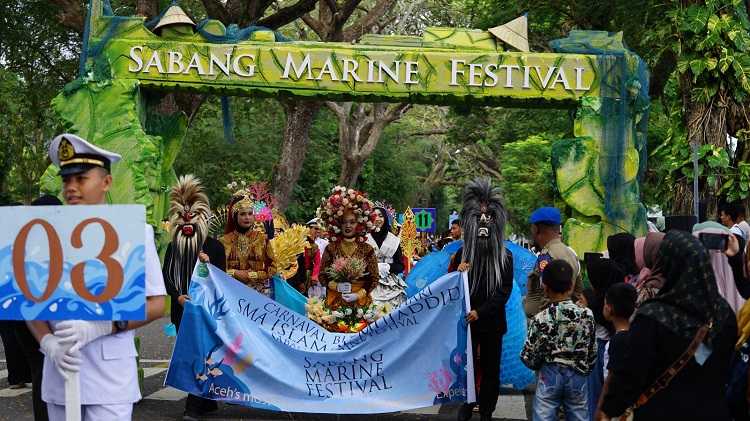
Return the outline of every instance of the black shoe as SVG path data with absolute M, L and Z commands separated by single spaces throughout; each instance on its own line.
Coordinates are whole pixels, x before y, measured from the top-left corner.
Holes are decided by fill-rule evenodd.
M 475 405 L 473 404 L 464 403 L 460 407 L 457 414 L 457 420 L 460 421 L 467 421 L 471 419 L 473 414 L 473 410 Z
M 492 413 L 486 413 L 486 412 L 480 414 L 480 421 L 491 421 L 492 419 Z

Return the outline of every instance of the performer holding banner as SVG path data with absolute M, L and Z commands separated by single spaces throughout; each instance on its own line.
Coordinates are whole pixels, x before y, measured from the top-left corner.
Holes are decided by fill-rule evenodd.
M 370 293 L 378 282 L 378 260 L 372 247 L 366 243 L 366 236 L 374 227 L 373 206 L 364 193 L 344 187 L 338 186 L 333 189 L 332 195 L 321 205 L 323 222 L 327 225 L 330 235 L 330 243 L 326 248 L 322 258 L 322 270 L 320 274 L 320 282 L 327 287 L 326 305 L 330 308 L 348 307 L 367 308 L 371 303 Z M 333 279 L 332 273 L 339 266 L 353 267 L 360 264 L 364 266 L 358 279 L 348 279 L 343 282 L 339 279 Z
M 505 305 L 511 294 L 513 283 L 513 254 L 505 248 L 503 239 L 506 220 L 506 212 L 502 203 L 499 189 L 492 187 L 488 179 L 477 179 L 466 185 L 463 196 L 464 206 L 460 217 L 464 230 L 464 245 L 453 258 L 451 269 L 468 273 L 470 294 L 471 310 L 466 318 L 471 327 L 475 371 L 481 380 L 478 386 L 478 403 L 482 421 L 490 421 L 495 409 L 499 393 L 499 374 L 503 335 L 507 332 Z M 476 402 L 468 402 L 461 407 L 458 413 L 458 421 L 470 420 Z
M 208 198 L 205 193 L 199 179 L 191 175 L 186 175 L 179 178 L 178 183 L 172 189 L 170 193 L 170 233 L 172 240 L 166 250 L 163 271 L 166 289 L 171 298 L 171 321 L 179 331 L 185 302 L 190 300 L 188 293 L 192 273 L 199 258 L 203 262 L 210 262 L 224 272 L 226 259 L 223 245 L 217 240 L 208 236 L 208 220 L 210 209 Z M 217 402 L 190 394 L 186 399 L 184 420 L 196 419 L 201 415 L 218 409 Z
M 50 420 L 64 420 L 66 400 L 64 382 L 71 374 L 80 371 L 80 398 L 83 420 L 131 420 L 133 403 L 141 399 L 138 382 L 133 329 L 147 324 L 163 315 L 165 290 L 155 245 L 152 226 L 145 225 L 145 259 L 146 321 L 89 321 L 75 320 L 53 321 L 29 321 L 29 326 L 45 354 L 42 387 L 42 399 L 47 402 Z M 72 205 L 89 205 L 106 204 L 106 195 L 112 185 L 111 164 L 121 160 L 120 155 L 99 148 L 76 135 L 62 134 L 53 139 L 49 148 L 49 155 L 52 162 L 59 167 L 63 183 L 63 195 L 66 203 Z
M 391 308 L 399 307 L 406 299 L 406 284 L 401 274 L 404 270 L 403 259 L 399 238 L 390 232 L 390 216 L 385 207 L 376 207 L 374 211 L 375 215 L 375 231 L 367 235 L 367 243 L 374 249 L 378 259 L 379 277 L 378 284 L 371 294 L 373 301 L 376 305 L 390 304 Z
M 219 238 L 225 249 L 227 273 L 231 276 L 243 283 L 270 297 L 272 296 L 272 277 L 276 272 L 276 268 L 273 263 L 273 250 L 270 245 L 268 235 L 263 231 L 256 229 L 256 213 L 260 213 L 261 209 L 256 209 L 256 205 L 249 191 L 242 190 L 235 193 L 230 202 L 227 224 L 225 230 L 225 234 Z M 262 210 L 266 210 L 264 204 L 257 203 Z

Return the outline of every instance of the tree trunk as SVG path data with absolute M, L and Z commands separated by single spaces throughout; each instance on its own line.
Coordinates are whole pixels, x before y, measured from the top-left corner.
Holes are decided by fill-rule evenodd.
M 730 99 L 724 90 L 720 89 L 708 103 L 696 103 L 690 98 L 691 86 L 689 81 L 683 84 L 682 91 L 688 93 L 682 97 L 686 108 L 685 119 L 685 125 L 687 129 L 687 139 L 690 145 L 712 145 L 723 148 L 727 148 L 727 112 Z M 720 177 L 716 177 L 715 183 L 709 185 L 707 179 L 708 174 L 704 173 L 699 179 L 699 198 L 702 207 L 706 209 L 706 218 L 711 219 L 717 216 L 719 197 L 719 188 L 722 183 Z M 693 204 L 693 181 L 686 179 L 680 181 L 675 191 L 675 198 L 672 208 L 672 215 L 694 215 Z
M 337 115 L 339 122 L 339 148 L 341 163 L 341 170 L 339 180 L 340 185 L 354 187 L 365 163 L 373 153 L 382 136 L 384 130 L 387 125 L 399 119 L 409 108 L 410 104 L 397 104 L 389 105 L 385 103 L 368 104 L 340 103 L 329 102 L 325 104 Z
M 342 157 L 341 162 L 341 171 L 338 184 L 343 186 L 352 187 L 356 186 L 359 176 L 366 161 L 355 157 Z
M 321 107 L 320 103 L 313 101 L 290 101 L 282 101 L 286 115 L 286 120 L 280 157 L 273 176 L 273 193 L 277 201 L 277 206 L 282 213 L 291 201 L 293 189 L 301 173 L 307 150 L 310 134 L 310 129 L 315 116 Z

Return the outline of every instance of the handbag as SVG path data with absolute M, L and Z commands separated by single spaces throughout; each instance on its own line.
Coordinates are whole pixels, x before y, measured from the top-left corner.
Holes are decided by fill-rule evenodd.
M 713 322 L 709 321 L 708 325 L 704 325 L 699 328 L 689 346 L 674 363 L 673 363 L 641 394 L 633 405 L 627 408 L 621 416 L 611 418 L 612 420 L 633 421 L 634 410 L 646 404 L 654 395 L 668 386 L 671 381 L 690 361 L 712 327 Z M 597 406 L 597 414 L 601 413 L 601 408 L 604 396 L 606 395 L 612 376 L 610 375 L 607 379 L 603 387 Z

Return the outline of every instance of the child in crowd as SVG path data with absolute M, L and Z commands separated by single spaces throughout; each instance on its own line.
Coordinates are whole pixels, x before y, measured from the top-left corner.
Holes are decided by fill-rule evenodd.
M 533 405 L 533 420 L 538 421 L 558 421 L 558 409 L 563 405 L 568 421 L 582 421 L 590 419 L 588 407 L 587 387 L 587 376 L 591 371 L 596 361 L 596 348 L 594 318 L 590 309 L 576 305 L 571 299 L 573 288 L 573 269 L 565 260 L 553 260 L 545 269 L 542 276 L 542 282 L 544 293 L 550 304 L 530 321 L 527 338 L 520 358 L 529 369 L 539 370 L 537 387 Z
M 628 347 L 628 332 L 630 325 L 630 318 L 635 310 L 637 295 L 637 291 L 632 285 L 625 283 L 616 283 L 609 288 L 606 293 L 603 312 L 605 317 L 614 327 L 614 332 L 606 346 L 606 351 L 604 355 L 605 379 L 608 377 L 609 370 L 622 368 L 624 357 Z

